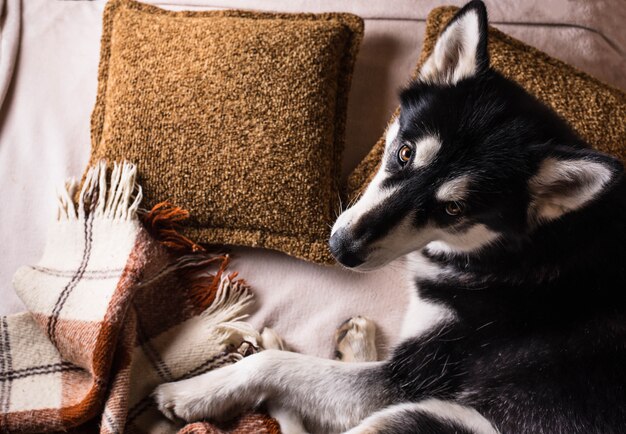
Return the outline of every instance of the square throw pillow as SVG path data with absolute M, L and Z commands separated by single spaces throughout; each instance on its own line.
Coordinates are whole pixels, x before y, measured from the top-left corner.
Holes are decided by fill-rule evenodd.
M 137 166 L 147 208 L 166 200 L 189 211 L 191 217 L 181 232 L 198 243 L 242 245 L 275 249 L 300 258 L 321 263 L 333 263 L 326 241 L 339 203 L 338 184 L 348 98 L 352 72 L 364 25 L 359 17 L 343 13 L 307 14 L 260 13 L 245 11 L 170 11 L 128 0 L 112 0 L 105 7 L 97 101 L 92 116 L 92 164 L 101 159 L 133 161 Z
M 626 95 L 621 91 L 603 83 L 583 72 L 495 29 L 489 28 L 489 52 L 492 66 L 505 76 L 515 81 L 529 92 L 549 106 L 570 123 L 580 136 L 596 149 L 616 156 L 626 161 Z M 385 145 L 384 134 L 368 154 L 348 177 L 348 195 L 352 198 L 359 196 L 377 172 Z M 456 7 L 442 7 L 432 10 L 427 19 L 426 32 L 422 53 L 412 77 L 416 78 L 422 64 L 432 53 L 439 35 L 458 10 Z M 398 108 L 390 122 L 399 114 Z

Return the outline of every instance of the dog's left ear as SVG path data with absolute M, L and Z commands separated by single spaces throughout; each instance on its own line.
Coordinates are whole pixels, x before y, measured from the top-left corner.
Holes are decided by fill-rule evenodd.
M 489 61 L 487 45 L 488 35 L 488 24 L 486 7 L 481 0 L 474 0 L 464 6 L 449 23 L 439 37 L 432 53 L 426 61 L 420 71 L 420 79 L 436 84 L 445 85 L 453 85 L 464 79 L 473 77 L 488 67 Z
M 613 185 L 615 180 L 622 175 L 624 169 L 620 161 L 608 155 L 589 149 L 581 149 L 561 148 L 557 147 L 542 161 L 537 172 L 530 180 L 528 186 L 531 199 L 529 210 L 529 216 L 534 222 L 548 221 L 556 219 L 568 213 L 579 209 L 600 196 Z

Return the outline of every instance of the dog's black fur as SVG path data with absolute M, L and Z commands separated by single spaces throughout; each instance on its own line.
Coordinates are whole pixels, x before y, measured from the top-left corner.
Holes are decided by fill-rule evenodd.
M 324 433 L 350 429 L 349 433 L 486 434 L 502 433 L 525 434 L 601 434 L 626 432 L 626 184 L 623 165 L 616 159 L 590 149 L 558 116 L 519 87 L 490 68 L 487 47 L 487 14 L 482 2 L 474 0 L 463 8 L 444 32 L 417 80 L 402 93 L 400 121 L 389 129 L 383 167 L 358 202 L 337 218 L 329 244 L 339 263 L 364 270 L 375 268 L 406 254 L 415 275 L 415 294 L 403 337 L 388 361 L 369 363 L 342 363 L 276 350 L 261 351 L 237 363 L 190 379 L 159 386 L 153 394 L 162 412 L 188 421 L 223 417 L 265 401 L 296 414 Z
M 420 297 L 450 307 L 457 319 L 401 344 L 383 369 L 387 390 L 401 402 L 438 398 L 455 401 L 475 408 L 503 433 L 626 433 L 626 183 L 620 161 L 590 149 L 559 116 L 488 65 L 486 11 L 481 1 L 470 2 L 456 17 L 474 9 L 481 18 L 477 74 L 452 86 L 416 81 L 401 93 L 400 135 L 403 141 L 414 141 L 427 133 L 437 132 L 443 145 L 434 163 L 423 169 L 399 168 L 396 159 L 389 159 L 387 170 L 396 173 L 385 182 L 388 187 L 401 185 L 401 191 L 385 203 L 385 210 L 374 209 L 360 221 L 355 236 L 373 241 L 390 231 L 409 210 L 416 210 L 414 224 L 418 227 L 430 218 L 441 225 L 454 224 L 433 198 L 436 187 L 449 175 L 470 173 L 476 175 L 465 216 L 470 222 L 481 222 L 504 237 L 474 254 L 423 252 L 430 260 L 454 270 L 448 277 L 434 281 L 417 277 Z M 528 217 L 531 195 L 529 181 L 546 158 L 592 160 L 607 166 L 614 175 L 599 196 L 586 205 L 555 220 L 536 224 Z M 408 425 L 392 432 L 412 432 Z M 431 432 L 456 432 L 452 429 Z

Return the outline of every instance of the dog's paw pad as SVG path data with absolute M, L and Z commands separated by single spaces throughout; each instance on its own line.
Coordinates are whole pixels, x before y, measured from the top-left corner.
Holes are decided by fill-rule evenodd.
M 370 320 L 361 316 L 355 316 L 342 323 L 335 333 L 335 341 L 336 345 L 335 352 L 335 359 L 349 362 L 374 361 L 378 358 L 375 344 L 376 330 L 375 324 Z

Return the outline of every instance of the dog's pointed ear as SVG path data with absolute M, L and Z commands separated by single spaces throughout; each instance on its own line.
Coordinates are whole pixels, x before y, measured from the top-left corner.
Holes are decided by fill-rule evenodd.
M 529 217 L 536 222 L 548 221 L 556 219 L 568 213 L 579 209 L 600 196 L 613 185 L 615 180 L 623 175 L 624 167 L 620 161 L 608 155 L 589 149 L 573 149 L 556 147 L 540 164 L 537 172 L 528 182 L 530 198 Z
M 488 25 L 486 8 L 482 1 L 474 0 L 464 6 L 449 23 L 439 37 L 432 53 L 421 68 L 419 76 L 421 80 L 442 85 L 453 85 L 464 79 L 477 75 L 489 66 L 489 61 L 487 45 L 488 37 Z

